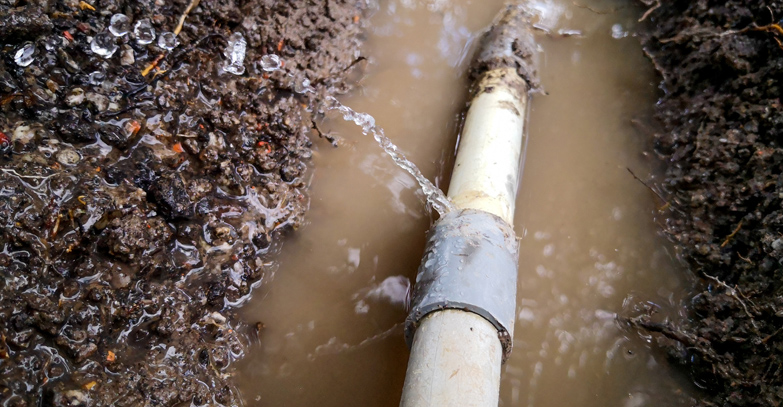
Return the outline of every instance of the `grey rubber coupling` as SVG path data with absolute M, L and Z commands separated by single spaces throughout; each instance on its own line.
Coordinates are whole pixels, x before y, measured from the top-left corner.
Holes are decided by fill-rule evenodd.
M 445 309 L 458 309 L 480 315 L 496 327 L 503 348 L 505 361 L 511 351 L 515 317 L 518 258 L 518 245 L 513 228 L 500 218 L 487 212 L 475 210 L 460 210 L 449 213 L 439 220 L 429 231 L 426 249 L 415 283 L 411 303 L 411 310 L 406 320 L 405 335 L 407 343 L 411 346 L 416 329 L 424 317 L 429 313 Z

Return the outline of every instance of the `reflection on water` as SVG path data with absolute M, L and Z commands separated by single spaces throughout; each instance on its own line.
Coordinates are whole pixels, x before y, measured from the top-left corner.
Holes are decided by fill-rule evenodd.
M 655 78 L 633 35 L 636 12 L 614 1 L 531 0 L 530 4 L 545 14 L 538 20 L 542 84 L 548 95 L 534 95 L 530 118 L 528 155 L 517 205 L 515 229 L 522 239 L 514 354 L 503 368 L 501 406 L 620 406 L 687 405 L 689 388 L 667 368 L 664 356 L 651 353 L 642 339 L 619 328 L 613 317 L 645 302 L 662 313 L 672 313 L 683 289 L 674 272 L 674 263 L 652 221 L 654 203 L 647 190 L 628 174 L 626 166 L 643 175 L 653 165 L 645 158 L 646 138 L 631 127 L 631 118 L 644 122 L 656 96 Z M 249 322 L 263 321 L 267 328 L 236 374 L 249 406 L 397 406 L 409 355 L 401 335 L 411 281 L 415 277 L 430 220 L 413 179 L 395 165 L 376 144 L 351 124 L 336 120 L 321 127 L 340 139 L 338 150 L 316 138 L 310 223 L 291 236 L 281 257 L 279 270 L 257 289 L 242 312 Z M 346 105 L 373 115 L 389 136 L 435 185 L 446 185 L 466 96 L 465 72 L 474 40 L 502 6 L 501 0 L 383 0 L 368 25 L 369 39 L 364 54 L 372 60 L 356 91 L 343 100 Z

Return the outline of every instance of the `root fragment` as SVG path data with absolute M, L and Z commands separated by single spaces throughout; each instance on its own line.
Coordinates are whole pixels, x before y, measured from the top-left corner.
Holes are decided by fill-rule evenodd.
M 737 226 L 730 235 L 728 235 L 721 245 L 721 249 L 722 248 L 728 245 L 732 238 L 738 233 L 742 226 L 743 222 L 743 220 L 741 220 L 738 224 Z
M 745 302 L 738 295 L 738 291 L 736 288 L 728 286 L 728 285 L 716 277 L 710 275 L 704 274 L 704 276 L 714 281 L 719 285 L 727 290 L 728 295 L 735 299 L 742 307 L 745 313 L 748 317 L 752 325 L 759 335 L 758 328 L 755 320 L 749 310 Z
M 174 29 L 173 34 L 178 35 L 181 31 L 183 27 L 185 21 L 188 15 L 192 10 L 193 8 L 197 7 L 200 2 L 200 0 L 191 0 L 191 1 L 188 6 L 185 10 L 180 18 L 177 27 Z
M 656 0 L 655 5 L 654 5 L 646 11 L 638 21 L 639 22 L 641 22 L 645 20 L 649 15 L 660 7 L 661 7 L 661 4 L 659 0 Z

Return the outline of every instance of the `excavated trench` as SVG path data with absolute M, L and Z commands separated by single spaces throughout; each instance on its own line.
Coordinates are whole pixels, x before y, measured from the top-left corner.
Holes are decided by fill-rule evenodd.
M 386 0 L 378 3 L 346 0 L 244 1 L 0 0 L 0 404 L 7 406 L 204 405 L 397 406 L 407 359 L 401 323 L 431 217 L 415 182 L 354 128 L 323 112 L 328 95 L 375 117 L 388 136 L 438 185 L 445 185 L 465 106 L 468 65 L 476 39 L 503 1 Z M 528 2 L 538 13 L 539 68 L 543 93 L 534 95 L 530 115 L 530 143 L 514 227 L 522 239 L 514 354 L 502 370 L 501 405 L 639 405 L 768 406 L 783 402 L 781 261 L 783 257 L 781 111 L 779 96 L 783 6 L 777 2 L 647 2 L 543 0 Z

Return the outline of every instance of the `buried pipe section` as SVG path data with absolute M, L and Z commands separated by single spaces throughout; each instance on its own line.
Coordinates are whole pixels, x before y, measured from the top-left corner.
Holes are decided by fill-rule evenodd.
M 517 239 L 512 226 L 516 195 L 526 144 L 525 122 L 529 91 L 536 86 L 534 56 L 536 46 L 530 28 L 529 14 L 522 6 L 506 6 L 483 38 L 471 68 L 472 98 L 465 122 L 448 194 L 457 209 L 443 216 L 429 232 L 427 245 L 415 284 L 410 313 L 406 321 L 405 337 L 411 349 L 401 403 L 402 407 L 440 406 L 493 407 L 498 406 L 501 366 L 511 352 L 515 316 L 518 249 Z

